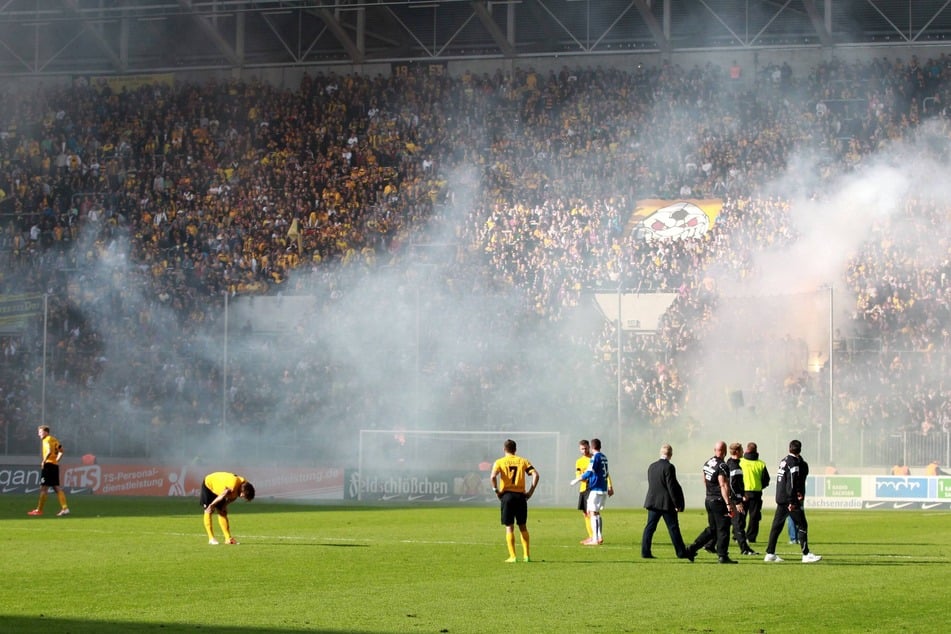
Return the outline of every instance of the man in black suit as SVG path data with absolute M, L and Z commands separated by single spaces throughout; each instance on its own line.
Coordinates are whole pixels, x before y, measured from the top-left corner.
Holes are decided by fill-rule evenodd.
M 673 453 L 670 444 L 664 444 L 661 448 L 660 459 L 650 465 L 648 469 L 648 490 L 644 506 L 648 512 L 647 522 L 643 532 L 641 544 L 641 557 L 647 559 L 654 558 L 651 551 L 652 539 L 661 518 L 665 521 L 671 540 L 678 558 L 694 559 L 693 553 L 687 549 L 683 540 L 679 525 L 678 513 L 684 511 L 685 503 L 683 490 L 677 479 L 675 466 L 669 461 Z

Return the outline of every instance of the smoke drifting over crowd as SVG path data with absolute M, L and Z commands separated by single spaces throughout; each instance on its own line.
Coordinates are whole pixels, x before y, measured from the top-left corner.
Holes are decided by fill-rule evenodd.
M 895 256 L 901 267 L 891 271 L 864 271 L 867 286 L 860 289 L 874 297 L 882 283 L 894 283 L 915 269 L 928 270 L 947 264 L 948 234 L 943 227 L 909 215 L 910 200 L 923 207 L 948 198 L 948 146 L 944 124 L 924 124 L 911 139 L 884 144 L 852 171 L 821 180 L 817 148 L 804 147 L 791 158 L 789 171 L 765 186 L 765 191 L 788 203 L 788 212 L 781 216 L 794 240 L 779 247 L 767 247 L 755 253 L 750 275 L 741 279 L 721 277 L 719 311 L 705 340 L 713 344 L 713 353 L 699 362 L 704 380 L 713 380 L 714 390 L 692 385 L 697 410 L 713 411 L 733 393 L 732 411 L 724 420 L 705 423 L 728 438 L 758 437 L 762 445 L 774 442 L 778 451 L 789 435 L 800 435 L 819 446 L 831 441 L 826 418 L 806 415 L 791 424 L 779 424 L 776 415 L 763 415 L 757 410 L 767 378 L 775 382 L 790 376 L 804 354 L 808 354 L 808 371 L 818 372 L 818 381 L 812 385 L 822 402 L 817 409 L 829 407 L 828 389 L 845 389 L 829 383 L 830 345 L 843 359 L 851 342 L 878 334 L 862 328 L 861 311 L 852 288 L 844 281 L 856 266 L 863 266 L 861 254 L 881 249 Z M 920 382 L 930 384 L 941 380 L 936 373 L 896 387 L 913 392 Z M 896 385 L 880 385 L 877 389 L 882 395 L 894 392 Z
M 141 214 L 159 202 L 124 211 L 107 195 L 99 218 L 85 219 L 70 251 L 44 257 L 33 279 L 49 279 L 49 378 L 39 399 L 35 370 L 43 364 L 38 336 L 23 367 L 32 401 L 7 447 L 20 451 L 33 445 L 28 430 L 41 413 L 66 444 L 105 456 L 134 455 L 169 461 L 354 465 L 359 429 L 393 429 L 394 452 L 404 440 L 398 430 L 560 431 L 570 458 L 576 439 L 600 436 L 623 463 L 652 455 L 662 440 L 691 447 L 677 453 L 686 460 L 706 453 L 713 438 L 781 444 L 791 432 L 828 440 L 830 325 L 836 340 L 870 336 L 856 316 L 858 276 L 871 288 L 888 281 L 888 271 L 852 271 L 856 257 L 871 250 L 906 252 L 916 268 L 938 268 L 947 258 L 947 229 L 909 218 L 909 199 L 946 200 L 947 140 L 942 123 L 923 127 L 908 141 L 882 143 L 846 170 L 843 150 L 783 129 L 775 149 L 754 147 L 777 122 L 762 115 L 717 128 L 718 117 L 741 121 L 745 102 L 717 89 L 716 68 L 680 76 L 668 69 L 653 73 L 651 97 L 623 106 L 636 79 L 621 70 L 556 77 L 563 95 L 549 113 L 541 97 L 502 98 L 504 81 L 476 99 L 455 95 L 434 109 L 422 102 L 388 102 L 379 117 L 441 140 L 416 154 L 403 151 L 401 161 L 424 175 L 395 193 L 380 193 L 368 218 L 345 217 L 320 197 L 301 203 L 313 190 L 278 201 L 266 238 L 300 260 L 266 296 L 236 292 L 237 283 L 207 282 L 264 265 L 230 244 L 234 225 L 215 218 L 209 190 L 222 182 L 182 159 L 200 182 L 187 221 L 199 227 L 198 254 L 181 255 L 185 241 L 155 251 L 142 236 Z M 630 237 L 625 221 L 639 198 L 679 198 L 723 198 L 723 210 L 706 238 L 648 244 Z M 597 310 L 590 291 L 618 288 L 619 274 L 632 281 L 624 292 L 676 291 L 679 298 L 654 335 L 625 335 L 618 355 L 616 333 Z M 327 226 L 393 224 L 400 208 L 404 228 L 362 245 L 337 238 L 335 252 L 319 260 L 300 244 L 321 229 L 306 222 L 309 205 L 328 212 Z M 272 193 L 317 171 L 316 161 L 305 158 L 269 174 Z M 757 97 L 788 111 L 815 108 L 812 97 L 790 91 Z M 446 134 L 406 124 L 408 109 L 427 113 Z M 744 162 L 733 154 L 742 146 L 763 151 Z M 470 457 L 474 464 L 502 450 L 493 445 Z M 354 138 L 364 137 L 368 121 L 354 116 Z M 431 192 L 404 204 L 413 189 Z M 428 447 L 425 462 L 440 450 L 438 443 Z M 159 169 L 139 164 L 147 179 Z M 259 125 L 248 137 L 269 134 Z M 303 239 L 291 234 L 295 219 Z

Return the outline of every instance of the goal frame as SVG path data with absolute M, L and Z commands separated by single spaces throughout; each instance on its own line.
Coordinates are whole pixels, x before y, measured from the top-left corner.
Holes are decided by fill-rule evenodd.
M 358 431 L 357 472 L 362 475 L 374 469 L 374 465 L 367 463 L 369 444 L 366 439 L 371 436 L 389 436 L 394 438 L 400 435 L 407 436 L 483 439 L 487 440 L 498 439 L 498 447 L 493 449 L 495 457 L 500 457 L 503 451 L 502 444 L 507 437 L 516 440 L 520 447 L 526 447 L 525 455 L 535 464 L 539 466 L 539 471 L 548 474 L 562 474 L 562 462 L 565 449 L 563 432 L 551 430 L 534 431 L 520 430 L 492 430 L 478 431 L 426 429 L 422 430 L 392 429 L 373 429 L 365 428 Z M 543 457 L 532 451 L 530 441 L 534 438 L 548 438 L 554 440 L 552 453 Z M 552 487 L 553 503 L 561 503 L 561 487 Z M 356 500 L 362 500 L 362 493 L 357 493 Z M 477 460 L 485 456 L 472 456 Z

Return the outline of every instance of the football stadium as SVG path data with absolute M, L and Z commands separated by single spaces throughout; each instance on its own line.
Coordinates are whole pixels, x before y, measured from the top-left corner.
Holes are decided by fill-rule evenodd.
M 325 632 L 337 634 L 531 632 L 944 632 L 951 545 L 951 184 L 951 7 L 908 0 L 689 1 L 685 0 L 466 0 L 351 2 L 44 2 L 13 0 L 0 7 L 0 556 L 0 632 Z M 664 466 L 664 509 L 655 506 L 655 466 Z M 581 440 L 602 451 L 578 453 Z

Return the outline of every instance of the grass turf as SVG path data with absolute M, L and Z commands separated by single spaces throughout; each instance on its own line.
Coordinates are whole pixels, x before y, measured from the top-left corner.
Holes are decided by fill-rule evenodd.
M 348 507 L 237 501 L 229 515 L 239 546 L 208 546 L 196 499 L 72 497 L 73 516 L 57 519 L 55 498 L 51 496 L 45 517 L 26 517 L 36 497 L 0 495 L 0 574 L 5 583 L 0 600 L 0 632 L 145 632 L 330 632 L 334 633 L 435 632 L 729 632 L 947 632 L 947 582 L 951 574 L 951 512 L 808 510 L 812 546 L 824 561 L 804 566 L 784 535 L 777 552 L 787 563 L 766 565 L 760 557 L 741 557 L 733 543 L 730 555 L 742 559 L 739 566 L 718 566 L 713 556 L 701 551 L 695 564 L 675 559 L 663 524 L 654 538 L 654 560 L 639 559 L 639 541 L 646 513 L 641 509 L 606 509 L 604 546 L 593 548 L 578 545 L 585 532 L 577 510 L 531 508 L 530 524 L 533 563 L 504 564 L 507 553 L 496 507 Z M 691 509 L 680 520 L 688 543 L 704 527 L 705 514 Z M 756 549 L 764 551 L 765 533 Z

